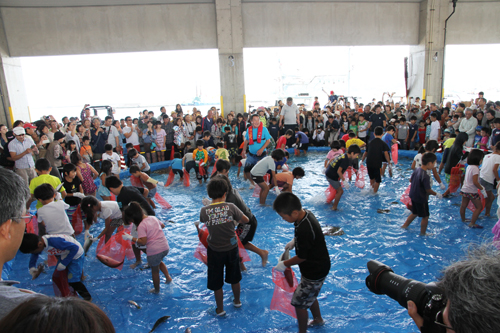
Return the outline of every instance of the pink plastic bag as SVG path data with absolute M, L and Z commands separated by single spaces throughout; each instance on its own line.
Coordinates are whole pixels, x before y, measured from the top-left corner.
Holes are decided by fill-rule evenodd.
M 106 244 L 105 241 L 105 237 L 101 237 L 96 250 L 96 255 L 99 261 L 100 261 L 107 266 L 113 268 L 122 269 L 125 257 L 129 260 L 135 258 L 135 256 L 132 249 L 132 245 L 131 241 L 127 241 L 122 238 L 122 235 L 126 233 L 130 235 L 130 230 L 120 227 L 117 233 L 112 236 Z
M 156 193 L 154 197 L 157 202 L 161 205 L 163 209 L 170 209 L 173 207 L 158 193 Z
M 208 230 L 204 224 L 201 228 L 201 231 L 198 236 L 200 241 L 196 249 L 195 250 L 194 257 L 201 261 L 205 264 L 207 264 L 207 249 L 208 245 L 207 240 L 209 234 Z M 247 262 L 251 260 L 246 250 L 240 240 L 238 236 L 236 235 L 237 241 L 238 241 L 239 255 L 243 262 Z
M 365 186 L 365 177 L 367 173 L 367 169 L 366 166 L 362 165 L 359 168 L 357 175 L 355 186 L 361 189 L 363 189 Z
M 188 170 L 184 170 L 184 174 L 183 181 L 184 186 L 189 187 L 190 185 L 190 176 L 189 172 L 186 171 Z
M 397 165 L 398 163 L 398 148 L 399 150 L 398 144 L 393 144 L 391 148 L 391 157 L 394 164 Z
M 334 199 L 337 191 L 330 185 L 329 186 L 325 191 L 326 201 L 327 203 L 331 203 Z
M 482 206 L 481 213 L 484 210 L 485 206 L 485 198 L 479 189 L 478 190 L 478 194 L 479 194 Z M 475 212 L 476 208 L 473 203 L 472 201 L 469 201 L 467 208 L 473 212 Z
M 143 188 L 144 186 L 140 178 L 136 177 L 132 175 L 130 177 L 131 185 L 135 187 Z
M 260 186 L 257 185 L 256 184 L 253 192 L 252 197 L 259 197 L 260 195 L 261 190 Z
M 75 232 L 75 236 L 76 235 L 80 234 L 83 230 L 83 225 L 82 216 L 81 207 L 79 204 L 78 206 L 74 213 L 73 212 L 72 221 L 72 226 Z
M 406 205 L 406 207 L 410 210 L 412 209 L 411 200 L 411 199 L 409 196 L 410 191 L 411 187 L 411 185 L 410 184 L 403 194 L 400 199 L 401 202 Z
M 492 233 L 494 234 L 493 243 L 500 251 L 500 220 L 499 220 L 492 229 Z
M 166 187 L 172 184 L 173 180 L 174 182 L 175 175 L 172 169 L 171 169 L 169 173 L 169 175 L 166 183 L 165 186 Z
M 273 268 L 272 271 L 272 279 L 275 285 L 275 287 L 271 303 L 270 309 L 279 311 L 288 315 L 296 319 L 296 314 L 295 307 L 291 305 L 293 294 L 298 285 L 298 283 L 292 269 L 291 272 L 294 285 L 290 286 L 285 276 L 284 272 L 280 272 Z
M 39 231 L 38 226 L 37 216 L 36 215 L 32 215 L 34 216 L 31 216 L 30 220 L 26 222 L 26 232 L 28 233 L 32 233 L 38 235 Z
M 61 271 L 55 270 L 52 276 L 52 282 L 55 296 L 58 297 L 68 297 L 77 296 L 76 292 L 74 291 L 72 287 L 69 286 L 67 274 L 67 269 Z

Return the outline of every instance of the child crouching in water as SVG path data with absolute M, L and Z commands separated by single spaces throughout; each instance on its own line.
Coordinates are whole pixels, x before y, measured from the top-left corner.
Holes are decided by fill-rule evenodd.
M 411 177 L 411 187 L 409 195 L 412 206 L 411 213 L 404 224 L 401 228 L 406 229 L 416 217 L 422 217 L 420 235 L 425 237 L 428 223 L 429 214 L 428 199 L 429 194 L 438 196 L 438 198 L 443 197 L 431 189 L 430 178 L 427 171 L 432 169 L 436 161 L 436 155 L 432 153 L 426 153 L 422 155 L 421 166 L 415 169 Z
M 215 312 L 217 316 L 225 316 L 223 300 L 224 268 L 226 268 L 225 281 L 231 284 L 234 298 L 233 305 L 238 308 L 242 305 L 240 298 L 240 284 L 241 276 L 239 251 L 234 226 L 234 222 L 241 223 L 248 223 L 249 219 L 234 204 L 225 202 L 229 189 L 226 181 L 218 177 L 216 177 L 207 184 L 207 192 L 212 201 L 210 205 L 201 208 L 200 215 L 200 221 L 206 225 L 209 232 L 207 252 L 207 288 L 214 291 L 217 307 Z
M 295 308 L 299 327 L 299 333 L 303 333 L 307 331 L 307 326 L 321 326 L 325 323 L 322 317 L 317 297 L 330 270 L 331 264 L 329 254 L 321 227 L 318 221 L 315 217 L 312 212 L 303 209 L 299 198 L 291 192 L 282 192 L 275 200 L 273 204 L 273 209 L 286 221 L 294 224 L 295 229 L 294 238 L 285 246 L 285 250 L 296 249 L 296 255 L 290 259 L 279 262 L 275 269 L 282 272 L 288 267 L 295 265 L 299 265 L 301 276 L 300 282 L 293 295 L 291 303 Z M 308 310 L 309 308 L 313 316 L 313 320 L 308 323 Z
M 159 271 L 161 270 L 166 278 L 166 283 L 170 283 L 172 279 L 165 264 L 163 263 L 163 259 L 169 252 L 169 244 L 163 230 L 164 225 L 154 216 L 147 216 L 139 203 L 133 201 L 125 208 L 123 213 L 124 223 L 128 225 L 132 223 L 137 226 L 138 237 L 136 238 L 129 234 L 122 234 L 123 239 L 128 240 L 139 245 L 146 245 L 147 251 L 147 261 L 152 270 L 152 276 L 154 287 L 155 288 L 150 290 L 151 293 L 159 293 L 160 289 L 160 282 Z

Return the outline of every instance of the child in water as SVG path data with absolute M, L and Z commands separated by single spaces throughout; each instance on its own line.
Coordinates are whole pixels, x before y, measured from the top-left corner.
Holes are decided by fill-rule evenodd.
M 167 284 L 173 281 L 166 266 L 163 262 L 163 258 L 169 254 L 169 246 L 168 241 L 162 229 L 164 226 L 155 216 L 147 216 L 138 202 L 132 202 L 125 208 L 123 216 L 125 224 L 129 224 L 132 223 L 137 226 L 138 237 L 134 237 L 129 234 L 122 234 L 123 239 L 132 241 L 134 243 L 141 245 L 146 245 L 147 251 L 147 261 L 152 270 L 152 276 L 154 287 L 155 288 L 150 290 L 151 293 L 159 293 L 160 289 L 160 282 L 159 271 L 161 270 L 165 276 Z

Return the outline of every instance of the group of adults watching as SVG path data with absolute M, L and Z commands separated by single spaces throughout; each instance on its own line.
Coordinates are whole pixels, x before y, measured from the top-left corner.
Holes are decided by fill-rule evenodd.
M 432 103 L 428 108 L 423 100 L 418 109 L 414 103 L 408 111 L 400 104 L 389 101 L 364 105 L 355 103 L 351 109 L 349 102 L 331 104 L 322 109 L 316 103 L 312 112 L 301 108 L 290 99 L 272 109 L 260 108 L 255 115 L 229 113 L 224 117 L 218 115 L 218 110 L 212 108 L 204 118 L 197 110 L 193 110 L 193 116 L 184 115 L 179 104 L 169 117 L 162 107 L 160 115 L 156 118 L 153 111 L 144 111 L 136 120 L 129 117 L 119 121 L 107 116 L 102 123 L 98 118 L 92 119 L 89 109 L 84 108 L 81 119 L 64 117 L 61 125 L 50 116 L 32 124 L 17 120 L 10 131 L 4 124 L 0 126 L 0 138 L 3 151 L 0 172 L 0 200 L 2 207 L 0 211 L 0 274 L 4 265 L 15 257 L 25 231 L 26 203 L 30 196 L 28 185 L 31 179 L 35 177 L 34 157 L 54 153 L 52 143 L 62 139 L 75 142 L 80 147 L 85 136 L 91 138 L 94 160 L 98 160 L 105 144 L 112 144 L 115 151 L 122 153 L 124 142 L 133 143 L 142 150 L 147 143 L 144 137 L 151 125 L 158 126 L 166 132 L 166 146 L 170 145 L 171 149 L 181 149 L 183 144 L 195 138 L 198 125 L 203 132 L 208 130 L 216 138 L 218 126 L 231 126 L 232 130 L 238 128 L 238 142 L 246 142 L 250 146 L 257 143 L 248 143 L 243 134 L 249 125 L 254 139 L 258 138 L 260 125 L 265 121 L 267 136 L 263 142 L 259 142 L 257 150 L 250 148 L 249 154 L 261 156 L 269 143 L 271 131 L 267 129 L 277 123 L 279 134 L 289 129 L 302 130 L 308 126 L 308 119 L 312 115 L 316 126 L 323 127 L 328 134 L 325 140 L 327 145 L 331 133 L 339 131 L 338 123 L 342 113 L 353 114 L 361 109 L 369 117 L 371 125 L 378 121 L 385 125 L 394 107 L 394 111 L 422 117 L 431 112 L 441 112 L 441 118 L 447 120 L 453 107 L 447 105 L 439 109 Z M 500 299 L 497 295 L 500 288 L 500 257 L 497 252 L 488 252 L 454 264 L 444 270 L 439 285 L 444 291 L 448 301 L 442 319 L 449 332 L 499 332 L 499 326 L 497 319 L 500 308 Z M 113 325 L 107 316 L 96 306 L 77 298 L 63 299 L 52 298 L 17 288 L 14 281 L 0 281 L 0 328 L 15 332 L 54 331 L 91 332 L 114 332 Z M 469 122 L 487 122 L 492 119 L 478 117 L 481 112 L 489 114 L 500 111 L 500 103 L 485 103 L 481 100 L 476 107 L 467 108 L 459 103 L 453 112 L 461 119 L 458 129 L 465 132 L 472 126 Z M 175 139 L 175 131 L 172 122 L 187 129 L 183 142 Z M 409 312 L 419 327 L 424 323 L 412 306 Z

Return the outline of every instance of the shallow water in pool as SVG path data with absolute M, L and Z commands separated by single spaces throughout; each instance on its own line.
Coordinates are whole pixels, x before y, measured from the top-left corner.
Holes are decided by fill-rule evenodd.
M 374 259 L 389 265 L 397 274 L 427 283 L 435 281 L 441 269 L 453 261 L 462 258 L 470 242 L 484 242 L 492 239 L 491 229 L 497 218 L 481 218 L 478 222 L 484 229 L 470 229 L 460 221 L 458 210 L 462 198 L 458 195 L 442 200 L 431 197 L 429 205 L 431 213 L 428 230 L 433 236 L 419 237 L 419 220 L 414 221 L 407 231 L 400 228 L 409 212 L 399 200 L 409 181 L 411 160 L 402 158 L 395 168 L 393 178 L 384 178 L 378 195 L 369 194 L 367 189 L 360 190 L 352 185 L 341 200 L 338 212 L 333 212 L 325 202 L 324 193 L 327 183 L 321 171 L 326 153 L 311 153 L 306 157 L 291 157 L 289 167 L 300 166 L 306 170 L 306 177 L 294 182 L 293 191 L 301 198 L 304 208 L 311 210 L 323 227 L 340 225 L 346 234 L 340 236 L 325 236 L 333 266 L 319 295 L 319 302 L 326 326 L 310 329 L 311 332 L 408 332 L 418 330 L 399 303 L 386 296 L 373 294 L 365 287 L 365 279 L 368 273 L 366 262 Z M 85 262 L 86 285 L 93 297 L 94 302 L 108 314 L 118 332 L 148 332 L 158 318 L 169 314 L 170 319 L 158 327 L 154 332 L 183 331 L 189 326 L 195 332 L 297 332 L 296 320 L 282 313 L 269 309 L 274 287 L 271 277 L 271 270 L 286 243 L 293 237 L 293 225 L 284 221 L 268 206 L 260 206 L 248 188 L 248 183 L 237 177 L 233 167 L 229 178 L 258 219 L 258 227 L 253 243 L 260 248 L 270 250 L 269 263 L 264 269 L 257 255 L 249 252 L 252 260 L 246 264 L 248 271 L 243 273 L 241 297 L 243 306 L 237 309 L 232 306 L 230 285 L 224 285 L 224 301 L 227 317 L 218 319 L 214 315 L 215 301 L 212 292 L 206 289 L 206 266 L 193 256 L 198 240 L 193 222 L 199 219 L 201 199 L 206 196 L 205 185 L 199 186 L 193 175 L 190 189 L 177 182 L 167 188 L 159 189 L 159 193 L 174 207 L 170 210 L 155 209 L 160 220 L 167 221 L 165 230 L 170 246 L 170 253 L 164 260 L 174 280 L 170 285 L 161 284 L 161 295 L 154 295 L 147 293 L 152 287 L 151 270 L 129 269 L 128 262 L 121 271 L 104 266 L 95 257 L 96 242 L 91 248 Z M 52 268 L 33 282 L 27 272 L 29 256 L 18 253 L 10 279 L 21 281 L 21 287 L 53 296 L 51 280 Z M 97 235 L 103 228 L 102 222 L 91 227 L 91 233 Z M 276 194 L 270 192 L 266 204 L 271 205 Z M 152 174 L 155 179 L 166 181 L 166 175 Z M 143 308 L 138 309 L 128 303 L 129 299 L 135 301 Z M 377 209 L 390 209 L 388 214 L 377 213 Z M 300 277 L 299 268 L 294 266 L 295 273 Z M 76 238 L 83 243 L 83 234 Z M 495 202 L 491 212 L 497 211 Z

